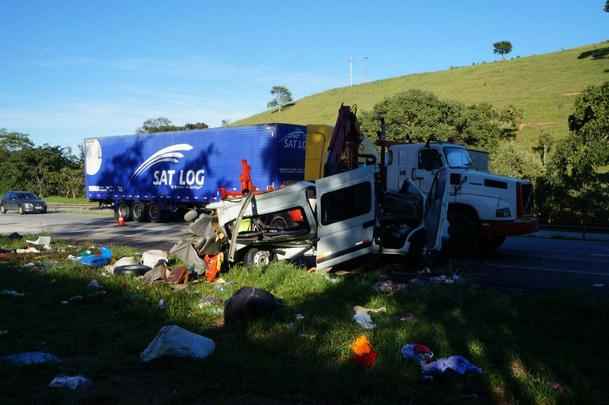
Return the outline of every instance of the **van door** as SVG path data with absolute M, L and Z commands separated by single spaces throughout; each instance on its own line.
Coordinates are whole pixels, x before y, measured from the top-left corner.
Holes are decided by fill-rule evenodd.
M 441 154 L 438 150 L 428 147 L 422 147 L 418 153 L 418 161 L 417 168 L 412 170 L 412 179 L 425 194 L 429 193 L 436 172 L 444 166 Z
M 317 247 L 316 264 L 318 269 L 325 269 L 354 258 L 368 254 L 373 251 L 373 239 L 376 220 L 375 186 L 374 167 L 363 167 L 320 179 L 316 181 L 317 208 Z
M 446 232 L 446 228 L 448 224 L 447 220 L 449 185 L 449 177 L 447 169 L 444 168 L 438 171 L 434 177 L 430 190 L 427 196 L 425 204 L 424 223 L 426 238 L 426 252 L 434 251 L 438 252 L 442 250 L 442 238 Z

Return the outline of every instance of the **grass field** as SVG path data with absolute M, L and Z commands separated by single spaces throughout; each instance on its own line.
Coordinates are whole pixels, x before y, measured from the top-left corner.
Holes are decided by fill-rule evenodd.
M 501 108 L 511 104 L 525 112 L 518 140 L 529 144 L 537 139 L 542 130 L 556 137 L 564 136 L 568 133 L 567 118 L 571 113 L 574 99 L 586 86 L 597 85 L 609 80 L 609 41 L 559 52 L 463 67 L 454 68 L 446 71 L 416 74 L 386 79 L 349 87 L 334 89 L 300 99 L 294 105 L 274 113 L 266 112 L 238 121 L 235 125 L 259 123 L 282 122 L 304 124 L 335 124 L 339 104 L 357 105 L 360 110 L 370 110 L 374 104 L 391 95 L 410 89 L 420 89 L 430 91 L 442 98 L 471 104 L 485 102 Z
M 385 296 L 371 289 L 381 274 L 373 271 L 333 279 L 282 263 L 262 269 L 235 268 L 223 276 L 227 283 L 220 286 L 200 282 L 178 292 L 164 285 L 149 287 L 137 280 L 103 276 L 98 272 L 64 260 L 65 256 L 78 250 L 62 244 L 64 252 L 13 258 L 0 263 L 0 287 L 25 293 L 22 297 L 0 295 L 0 331 L 0 355 L 37 350 L 53 352 L 64 360 L 59 366 L 15 368 L 0 364 L 0 403 L 73 403 L 77 398 L 87 403 L 158 403 L 269 404 L 350 403 L 460 404 L 605 403 L 609 395 L 607 383 L 609 299 L 587 291 L 516 293 L 484 289 L 470 284 L 410 287 L 403 293 Z M 286 305 L 275 317 L 238 329 L 223 327 L 221 305 L 200 306 L 201 298 L 212 296 L 227 300 L 241 286 L 263 287 L 284 300 Z M 139 355 L 163 325 L 176 324 L 214 339 L 217 351 L 204 361 L 170 359 L 147 365 L 139 362 Z M 427 343 L 438 357 L 462 354 L 484 369 L 483 375 L 466 377 L 450 376 L 423 383 L 418 366 L 401 358 L 400 347 L 407 342 Z M 49 382 L 57 373 L 85 375 L 94 381 L 94 389 L 83 398 L 47 388 Z M 355 337 L 367 334 L 379 354 L 376 367 L 364 370 L 350 361 L 350 345 Z M 354 304 L 372 307 L 387 306 L 387 313 L 373 316 L 378 329 L 364 332 L 351 319 Z M 86 287 L 91 279 L 97 279 L 108 293 L 102 296 L 91 296 Z M 137 253 L 128 247 L 113 247 L 115 257 Z M 85 299 L 64 305 L 59 302 L 80 294 Z M 23 266 L 27 262 L 42 263 L 40 272 Z M 0 239 L 0 247 L 16 246 L 20 243 Z M 400 321 L 400 315 L 414 314 L 415 320 Z M 161 297 L 166 301 L 166 309 L 158 309 Z M 294 320 L 297 313 L 305 315 L 302 321 Z
M 49 196 L 44 198 L 47 203 L 64 204 L 73 204 L 78 205 L 87 204 L 91 204 L 88 200 L 88 199 L 80 197 L 76 198 L 71 198 L 60 196 Z

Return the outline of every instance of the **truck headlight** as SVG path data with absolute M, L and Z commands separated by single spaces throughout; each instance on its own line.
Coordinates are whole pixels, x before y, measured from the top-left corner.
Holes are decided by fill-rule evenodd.
M 497 209 L 496 212 L 496 217 L 501 218 L 511 217 L 511 213 L 510 208 L 506 207 L 505 208 Z

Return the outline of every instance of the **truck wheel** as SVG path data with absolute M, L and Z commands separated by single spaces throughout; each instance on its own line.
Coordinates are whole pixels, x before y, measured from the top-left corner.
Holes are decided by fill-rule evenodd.
M 449 234 L 449 239 L 447 245 L 447 251 L 450 256 L 457 256 L 470 255 L 479 253 L 480 231 L 479 221 L 475 212 L 471 209 L 464 207 L 452 207 L 448 208 Z
M 482 239 L 480 242 L 480 246 L 482 251 L 487 254 L 493 253 L 505 242 L 506 238 L 506 236 L 500 236 L 489 239 Z
M 150 203 L 148 206 L 148 210 L 147 210 L 150 221 L 155 222 L 160 222 L 162 218 L 162 213 L 160 205 L 155 203 Z
M 147 220 L 146 205 L 142 202 L 135 202 L 133 206 L 133 219 L 139 222 L 144 222 Z
M 260 250 L 256 248 L 250 248 L 245 255 L 244 259 L 244 263 L 248 266 L 256 267 L 269 265 L 271 261 L 271 252 L 267 250 Z
M 7 211 L 5 207 L 4 206 L 0 206 L 0 213 L 5 214 L 6 214 Z
M 132 218 L 132 210 L 130 204 L 126 202 L 120 202 L 117 209 L 115 213 L 117 218 L 121 216 L 126 220 L 124 221 L 130 221 Z

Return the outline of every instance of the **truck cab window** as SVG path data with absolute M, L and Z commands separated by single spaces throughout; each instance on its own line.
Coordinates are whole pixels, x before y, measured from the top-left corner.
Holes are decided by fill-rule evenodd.
M 419 157 L 418 168 L 424 170 L 428 171 L 432 171 L 437 170 L 443 167 L 442 157 L 438 151 L 434 149 L 428 148 L 424 148 L 419 151 Z

